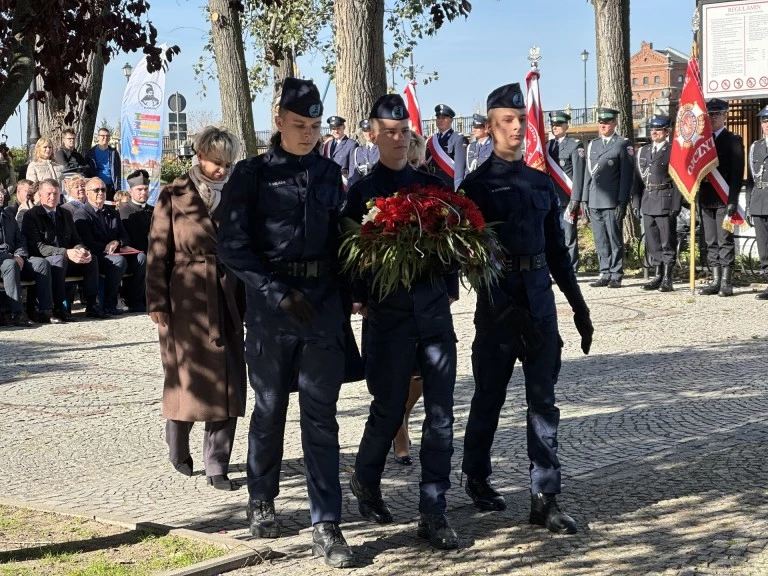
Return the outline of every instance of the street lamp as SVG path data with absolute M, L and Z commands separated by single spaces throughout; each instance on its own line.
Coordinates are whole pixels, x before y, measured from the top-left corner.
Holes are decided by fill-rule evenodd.
M 126 63 L 122 68 L 124 76 L 126 77 L 126 82 L 128 82 L 133 70 L 132 66 L 128 63 Z
M 584 63 L 584 118 L 586 124 L 587 112 L 587 61 L 589 56 L 589 52 L 586 49 L 581 52 L 581 57 Z

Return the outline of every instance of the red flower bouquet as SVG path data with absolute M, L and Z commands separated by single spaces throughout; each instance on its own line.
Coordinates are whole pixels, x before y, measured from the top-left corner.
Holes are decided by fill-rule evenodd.
M 348 219 L 343 223 L 345 230 L 341 251 L 343 270 L 356 278 L 371 274 L 373 287 L 381 300 L 393 292 L 400 283 L 408 289 L 414 281 L 426 278 L 432 279 L 450 270 L 457 270 L 473 289 L 494 283 L 502 273 L 503 251 L 493 231 L 487 226 L 477 205 L 462 194 L 434 186 L 413 185 L 385 198 L 375 198 L 367 203 L 369 211 L 363 218 L 362 223 L 356 223 Z

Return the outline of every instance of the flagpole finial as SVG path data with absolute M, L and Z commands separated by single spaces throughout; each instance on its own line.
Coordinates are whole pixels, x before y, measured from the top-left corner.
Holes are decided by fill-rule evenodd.
M 697 6 L 694 11 L 691 24 L 692 24 L 692 31 L 694 34 L 700 31 L 700 14 L 698 6 Z
M 531 69 L 538 69 L 538 63 L 541 59 L 540 52 L 540 48 L 537 46 L 532 46 L 529 50 L 529 55 L 527 58 L 531 63 Z

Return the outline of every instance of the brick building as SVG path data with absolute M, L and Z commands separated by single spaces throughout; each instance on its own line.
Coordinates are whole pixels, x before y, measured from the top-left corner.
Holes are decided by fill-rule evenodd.
M 651 114 L 653 102 L 664 95 L 674 100 L 678 100 L 684 81 L 688 60 L 688 55 L 669 47 L 661 50 L 654 50 L 652 43 L 643 41 L 639 52 L 635 53 L 630 60 L 630 72 L 633 104 L 639 108 L 642 103 L 649 106 L 648 110 Z M 669 89 L 668 93 L 662 92 Z

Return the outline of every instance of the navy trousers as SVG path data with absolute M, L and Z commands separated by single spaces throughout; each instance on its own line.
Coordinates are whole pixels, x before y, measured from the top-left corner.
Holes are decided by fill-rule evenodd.
M 104 277 L 104 299 L 103 303 L 106 310 L 111 310 L 117 308 L 117 302 L 120 285 L 122 278 L 127 268 L 127 261 L 123 256 L 116 254 L 98 254 L 99 271 Z
M 727 209 L 724 204 L 723 206 L 710 208 L 702 207 L 701 212 L 701 223 L 704 235 L 704 239 L 707 249 L 707 256 L 709 267 L 733 267 L 735 256 L 735 246 L 734 233 L 725 230 L 722 226 L 727 214 Z
M 96 303 L 98 295 L 99 265 L 98 258 L 93 257 L 88 264 L 76 264 L 69 261 L 66 255 L 54 255 L 46 258 L 50 264 L 53 305 L 54 310 L 59 310 L 63 308 L 63 303 L 66 299 L 65 280 L 68 273 L 74 276 L 83 276 L 83 292 L 88 306 Z
M 560 371 L 562 341 L 557 330 L 557 318 L 553 316 L 539 322 L 538 326 L 543 336 L 543 344 L 536 352 L 529 352 L 522 364 L 524 374 L 527 406 L 527 449 L 530 462 L 531 493 L 561 493 L 561 472 L 557 452 L 557 433 L 559 422 L 559 410 L 555 405 L 555 394 L 554 387 Z M 510 342 L 500 335 L 501 331 L 483 329 L 478 331 L 473 343 L 472 360 L 475 388 L 465 434 L 462 471 L 469 476 L 484 479 L 492 474 L 490 453 L 498 423 L 501 409 L 505 402 L 507 389 L 519 353 Z
M 279 478 L 283 454 L 286 415 L 291 387 L 295 383 L 298 388 L 301 435 L 312 525 L 321 522 L 341 522 L 341 491 L 339 479 L 339 449 L 336 407 L 345 367 L 343 336 L 340 330 L 337 338 L 301 337 L 292 334 L 276 332 L 264 339 L 258 338 L 249 331 L 246 337 L 246 357 L 250 382 L 255 394 L 255 402 L 249 429 L 247 477 L 250 498 L 272 501 L 279 493 Z
M 423 392 L 425 415 L 420 453 L 421 472 L 419 512 L 442 515 L 446 508 L 445 492 L 450 488 L 451 459 L 453 452 L 453 398 L 456 375 L 456 341 L 452 332 L 430 339 L 401 338 L 376 341 L 372 334 L 366 341 L 366 378 L 369 391 L 373 397 L 368 418 L 356 458 L 355 473 L 361 485 L 372 488 L 379 488 L 386 460 L 394 438 L 402 423 L 412 375 L 416 364 L 420 369 L 423 381 Z

